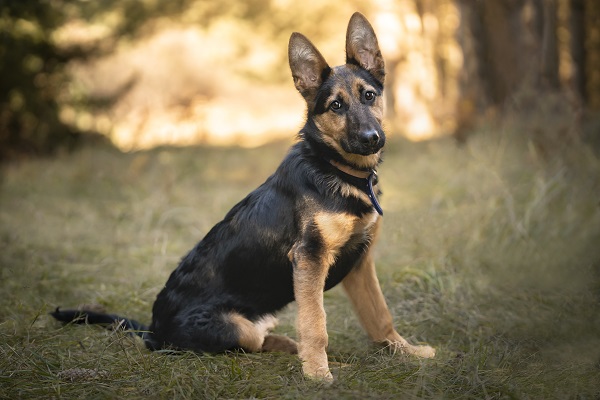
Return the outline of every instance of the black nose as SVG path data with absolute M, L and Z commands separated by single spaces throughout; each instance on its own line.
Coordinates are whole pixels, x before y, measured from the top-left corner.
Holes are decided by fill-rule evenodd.
M 365 131 L 360 134 L 359 139 L 362 144 L 373 146 L 378 144 L 381 138 L 379 133 L 375 130 L 371 130 Z

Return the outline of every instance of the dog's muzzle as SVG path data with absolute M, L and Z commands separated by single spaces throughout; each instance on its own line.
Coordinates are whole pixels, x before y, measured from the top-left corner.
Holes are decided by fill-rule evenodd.
M 357 136 L 357 144 L 355 153 L 363 155 L 368 155 L 377 153 L 385 144 L 385 135 L 381 132 L 375 129 L 370 129 L 360 132 Z

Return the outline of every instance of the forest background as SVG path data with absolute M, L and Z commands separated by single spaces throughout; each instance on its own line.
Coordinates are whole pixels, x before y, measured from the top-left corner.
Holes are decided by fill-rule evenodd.
M 135 150 L 159 145 L 234 144 L 254 146 L 279 138 L 288 138 L 302 123 L 303 102 L 291 88 L 287 56 L 287 41 L 291 32 L 300 31 L 312 39 L 334 66 L 343 63 L 343 34 L 346 22 L 342 17 L 358 9 L 370 18 L 378 34 L 387 67 L 386 95 L 388 132 L 417 141 L 452 134 L 461 142 L 478 123 L 496 120 L 511 112 L 533 115 L 540 111 L 552 115 L 557 123 L 550 131 L 533 117 L 526 133 L 542 149 L 587 136 L 584 122 L 589 113 L 600 110 L 600 17 L 600 5 L 592 0 L 505 0 L 497 1 L 407 0 L 349 1 L 339 5 L 323 2 L 263 1 L 140 0 L 106 1 L 5 1 L 0 2 L 0 75 L 0 158 L 10 158 L 26 153 L 45 153 L 59 146 L 72 145 L 83 132 L 103 135 L 122 150 Z
M 600 399 L 600 63 L 600 2 L 593 0 L 397 0 L 326 2 L 205 0 L 0 0 L 0 399 L 31 398 L 321 398 Z M 336 382 L 327 387 L 303 378 L 298 357 L 280 354 L 209 354 L 149 352 L 122 332 L 89 326 L 62 326 L 47 314 L 56 308 L 90 304 L 148 323 L 154 299 L 178 261 L 228 210 L 273 173 L 302 125 L 305 105 L 293 86 L 287 60 L 287 43 L 293 30 L 308 35 L 332 66 L 343 63 L 346 24 L 354 11 L 361 11 L 374 25 L 386 63 L 386 159 L 379 169 L 385 218 L 376 250 L 378 275 L 397 330 L 411 342 L 431 344 L 437 351 L 435 359 L 423 360 L 395 355 L 369 342 L 341 288 L 325 292 L 329 341 L 328 356 Z M 296 337 L 294 304 L 280 312 L 277 333 Z

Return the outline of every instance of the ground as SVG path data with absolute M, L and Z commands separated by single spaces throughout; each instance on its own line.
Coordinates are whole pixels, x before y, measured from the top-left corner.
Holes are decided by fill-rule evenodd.
M 99 304 L 112 311 L 149 323 L 152 302 L 178 261 L 243 196 L 265 180 L 285 154 L 289 141 L 253 149 L 229 148 L 165 148 L 126 154 L 106 146 L 96 145 L 50 159 L 22 162 L 3 167 L 0 190 L 0 398 L 357 398 L 470 398 L 596 399 L 600 397 L 600 163 L 588 147 L 580 145 L 542 157 L 525 139 L 507 130 L 482 130 L 463 147 L 447 140 L 413 144 L 399 139 L 390 139 L 380 173 L 383 189 L 384 225 L 376 253 L 379 276 L 399 332 L 414 343 L 428 343 L 437 349 L 436 359 L 422 360 L 393 354 L 368 342 L 342 290 L 336 288 L 325 294 L 330 342 L 329 359 L 336 382 L 327 387 L 303 378 L 298 358 L 289 355 L 232 353 L 213 355 L 151 353 L 127 335 L 97 327 L 61 326 L 47 315 L 57 306 L 74 306 L 82 303 Z M 293 304 L 281 313 L 277 332 L 295 337 Z

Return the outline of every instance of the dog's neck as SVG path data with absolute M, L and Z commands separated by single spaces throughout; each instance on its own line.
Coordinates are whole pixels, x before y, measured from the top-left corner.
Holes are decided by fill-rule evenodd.
M 365 171 L 356 169 L 338 162 L 333 159 L 328 160 L 330 164 L 339 170 L 349 175 L 362 179 L 367 179 L 373 174 L 374 170 Z
M 377 199 L 376 191 L 373 189 L 378 183 L 378 179 L 376 170 L 372 169 L 368 171 L 359 170 L 330 159 L 328 160 L 331 165 L 343 173 L 358 179 L 362 181 L 361 188 L 368 196 L 373 206 L 379 215 L 383 216 L 383 211 Z

